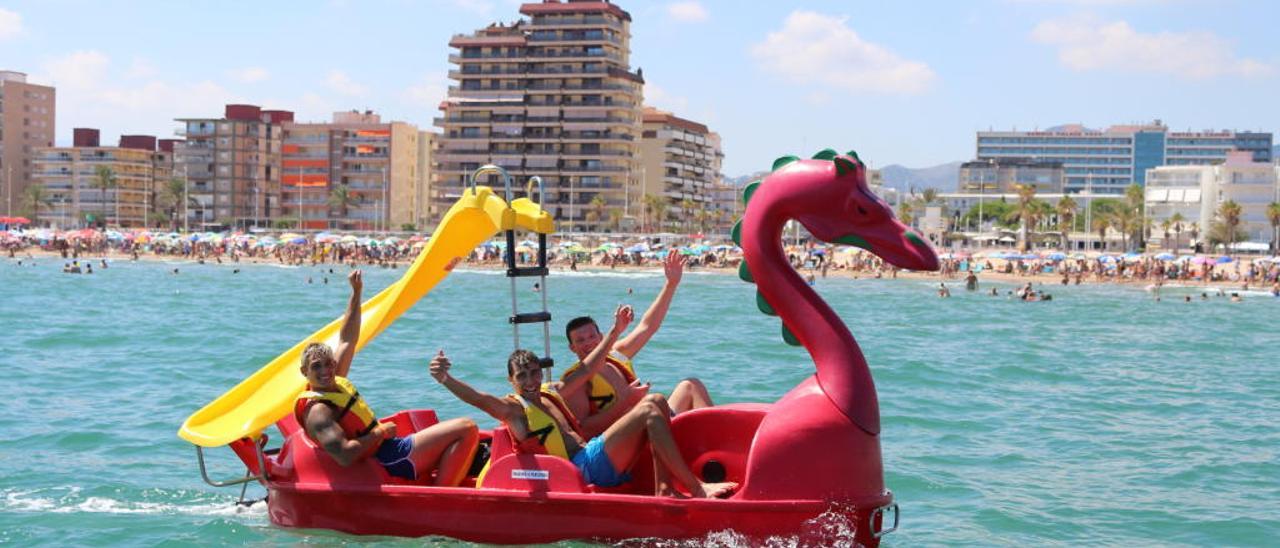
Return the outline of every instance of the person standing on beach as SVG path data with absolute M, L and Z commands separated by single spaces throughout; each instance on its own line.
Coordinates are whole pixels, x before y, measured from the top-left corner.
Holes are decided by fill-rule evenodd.
M 412 480 L 429 477 L 432 470 L 437 470 L 434 486 L 457 486 L 465 476 L 478 445 L 479 437 L 476 424 L 469 417 L 443 421 L 404 437 L 397 437 L 395 424 L 378 422 L 376 416 L 347 377 L 354 356 L 361 325 L 362 272 L 355 269 L 348 277 L 352 291 L 341 329 L 336 354 L 326 343 L 312 342 L 303 350 L 300 370 L 307 381 L 307 388 L 295 401 L 295 417 L 303 427 L 307 436 L 343 467 L 373 457 L 390 475 Z
M 663 264 L 666 281 L 658 295 L 632 331 L 626 336 L 611 344 L 599 374 L 593 375 L 586 382 L 563 394 L 570 409 L 580 420 L 584 432 L 592 436 L 601 433 L 630 410 L 646 396 L 650 385 L 638 381 L 632 360 L 656 333 L 664 320 L 681 279 L 687 258 L 679 253 L 671 252 L 666 257 Z M 605 340 L 596 323 L 591 317 L 584 316 L 572 319 L 566 326 L 569 349 L 580 359 L 563 373 L 562 380 L 575 373 L 590 353 Z M 704 384 L 697 378 L 687 378 L 678 383 L 667 400 L 671 410 L 675 413 L 714 405 Z

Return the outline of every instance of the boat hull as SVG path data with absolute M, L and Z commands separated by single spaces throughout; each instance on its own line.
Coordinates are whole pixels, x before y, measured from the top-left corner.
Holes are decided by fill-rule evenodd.
M 270 484 L 268 505 L 271 522 L 283 527 L 330 529 L 358 535 L 444 536 L 467 541 L 500 544 L 546 543 L 567 540 L 617 541 L 641 538 L 680 539 L 701 538 L 711 533 L 727 531 L 753 538 L 801 536 L 809 544 L 832 544 L 844 538 L 873 546 L 878 542 L 869 532 L 880 529 L 881 523 L 871 524 L 873 510 L 893 501 L 890 493 L 855 505 L 839 506 L 820 500 L 764 501 L 698 500 L 601 493 L 571 494 L 390 485 L 374 489 L 334 489 L 331 485 Z

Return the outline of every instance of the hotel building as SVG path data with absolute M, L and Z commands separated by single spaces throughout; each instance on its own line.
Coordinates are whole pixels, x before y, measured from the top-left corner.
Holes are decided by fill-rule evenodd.
M 639 154 L 643 76 L 629 69 L 630 14 L 608 1 L 545 2 L 521 4 L 520 13 L 528 18 L 509 25 L 495 24 L 470 34 L 453 36 L 448 45 L 458 50 L 447 59 L 457 66 L 448 76 L 458 84 L 450 87 L 435 124 L 443 130 L 434 158 L 433 205 L 438 216 L 461 195 L 470 175 L 483 164 L 495 164 L 507 169 L 521 190 L 531 176 L 540 176 L 546 190 L 543 203 L 565 231 L 599 230 L 609 219 L 585 220 L 592 199 L 600 195 L 608 207 L 625 208 L 628 216 L 639 214 L 640 185 Z M 502 184 L 494 176 L 479 182 L 501 188 Z
M 224 116 L 220 118 L 177 118 L 185 126 L 176 132 L 187 139 L 176 151 L 176 164 L 181 175 L 189 181 L 189 193 L 194 202 L 191 207 L 189 222 L 195 228 L 269 226 L 273 220 L 281 217 L 281 148 L 284 123 L 293 121 L 293 112 L 280 110 L 265 110 L 253 105 L 226 105 Z
M 1253 161 L 1256 156 L 1245 150 L 1229 153 L 1225 162 L 1215 165 L 1189 166 L 1185 165 L 1157 167 L 1148 171 L 1145 192 L 1146 212 L 1153 225 L 1152 239 L 1158 241 L 1163 239 L 1162 223 L 1177 214 L 1181 215 L 1183 227 L 1182 234 L 1184 238 L 1193 230 L 1198 231 L 1198 239 L 1205 239 L 1222 203 L 1232 200 L 1241 206 L 1241 222 L 1239 229 L 1246 233 L 1248 241 L 1270 243 L 1272 236 L 1272 228 L 1266 216 L 1267 204 L 1280 200 L 1280 186 L 1277 179 L 1277 168 L 1273 164 Z M 1182 238 L 1178 243 L 1183 246 L 1193 242 Z
M 281 149 L 281 215 L 284 221 L 305 229 L 399 230 L 402 225 L 415 224 L 419 185 L 419 132 L 416 126 L 401 122 L 382 122 L 380 116 L 370 111 L 335 112 L 330 123 L 312 123 L 284 122 Z M 344 203 L 335 203 L 332 198 L 340 188 L 348 198 Z
M 1040 161 L 1023 158 L 1002 158 L 985 161 L 972 161 L 963 163 L 960 168 L 958 192 L 979 193 L 1017 193 L 1015 185 L 1032 185 L 1038 193 L 1063 193 L 1065 173 L 1062 163 L 1051 161 Z
M 11 71 L 0 71 L 0 181 L 3 185 L 0 203 L 5 216 L 15 216 L 25 200 L 25 189 L 34 179 L 33 159 L 35 148 L 54 146 L 56 88 L 27 83 L 25 73 Z
M 1006 131 L 978 132 L 976 138 L 977 161 L 1022 158 L 1063 163 L 1065 173 L 1065 190 L 1070 193 L 1085 191 L 1100 194 L 1122 194 L 1127 186 L 1134 183 L 1143 184 L 1146 170 L 1163 165 L 1209 165 L 1225 161 L 1227 152 L 1233 150 L 1249 151 L 1254 161 L 1270 163 L 1272 135 L 1268 133 L 1225 131 L 1172 132 L 1158 120 L 1148 125 L 1113 126 L 1103 131 L 1088 129 L 1078 125 L 1068 125 L 1032 132 Z
M 164 182 L 173 176 L 173 151 L 175 140 L 161 140 L 145 135 L 123 135 L 115 147 L 100 146 L 98 129 L 76 128 L 73 133 L 73 147 L 43 147 L 35 149 L 33 176 L 35 183 L 43 186 L 51 206 L 40 213 L 43 219 L 64 228 L 84 225 L 134 227 L 146 226 L 149 216 L 154 222 L 157 211 L 156 199 Z M 101 186 L 99 168 L 109 169 L 115 185 L 106 189 Z
M 723 159 L 719 136 L 704 125 L 647 106 L 644 110 L 641 150 L 643 177 L 642 196 L 655 196 L 668 201 L 667 215 L 684 226 L 709 226 L 720 223 L 721 219 L 711 218 L 720 215 L 716 202 L 715 190 L 722 181 L 721 167 Z M 649 220 L 650 215 L 642 215 L 642 219 Z M 685 210 L 686 205 L 692 205 L 691 209 Z

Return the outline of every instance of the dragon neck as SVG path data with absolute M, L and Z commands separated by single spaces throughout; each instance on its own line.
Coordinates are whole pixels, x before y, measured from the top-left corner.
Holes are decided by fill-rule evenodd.
M 742 246 L 749 271 L 764 299 L 783 321 L 784 329 L 788 329 L 809 353 L 815 365 L 818 384 L 835 405 L 852 421 L 869 434 L 876 435 L 879 431 L 879 410 L 875 387 L 866 360 L 848 328 L 840 318 L 791 266 L 782 244 L 782 235 L 787 217 L 778 207 L 763 207 L 745 215 L 742 233 Z

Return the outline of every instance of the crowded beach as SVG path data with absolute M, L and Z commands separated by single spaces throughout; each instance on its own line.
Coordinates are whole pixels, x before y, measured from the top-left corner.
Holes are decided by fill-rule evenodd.
M 797 240 L 786 248 L 791 262 L 811 283 L 822 278 L 939 278 L 975 289 L 977 279 L 1046 285 L 1077 285 L 1091 283 L 1140 284 L 1159 297 L 1159 287 L 1217 284 L 1242 291 L 1264 291 L 1280 296 L 1280 257 L 1213 254 L 1063 252 L 1051 249 L 1028 253 L 1005 249 L 954 250 L 940 254 L 941 270 L 936 273 L 905 272 L 884 263 L 881 259 L 858 248 Z M 341 264 L 366 267 L 395 268 L 409 264 L 429 239 L 421 234 L 381 236 L 323 232 L 315 233 L 175 232 L 84 229 L 64 231 L 15 225 L 0 231 L 0 249 L 14 261 L 62 260 L 64 272 L 91 273 L 86 265 L 111 259 L 146 260 L 185 260 L 203 264 L 269 263 L 296 266 Z M 580 235 L 549 242 L 548 261 L 562 270 L 652 268 L 670 251 L 690 256 L 691 269 L 732 272 L 742 259 L 740 248 L 729 241 L 710 240 L 700 234 L 620 235 Z M 465 262 L 471 268 L 500 268 L 506 244 L 500 239 L 482 243 Z M 524 239 L 514 248 L 522 263 L 532 259 L 537 243 Z

